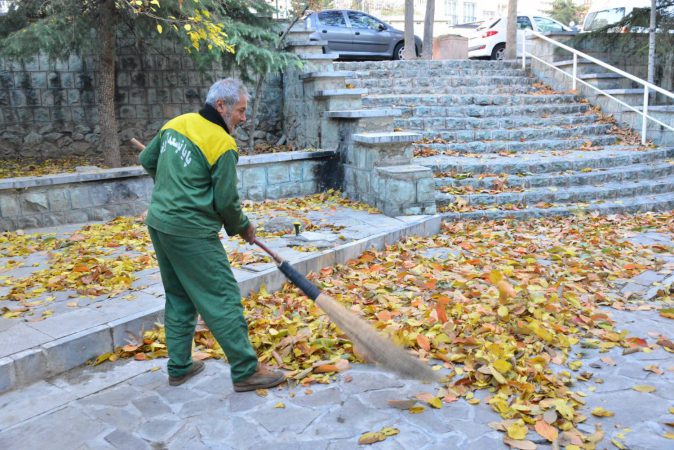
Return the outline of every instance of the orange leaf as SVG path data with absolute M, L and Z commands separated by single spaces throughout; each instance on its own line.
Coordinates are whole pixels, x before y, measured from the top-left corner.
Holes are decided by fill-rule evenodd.
M 443 306 L 438 305 L 436 308 L 436 311 L 438 319 L 441 323 L 446 323 L 448 320 L 445 309 Z
M 339 372 L 339 369 L 336 365 L 332 364 L 325 364 L 327 365 L 322 365 L 315 368 L 314 372 L 318 373 Z
M 421 334 L 418 334 L 416 339 L 419 346 L 426 351 L 430 351 L 430 343 L 427 337 Z
M 548 440 L 548 441 L 553 442 L 558 439 L 558 430 L 543 420 L 538 420 L 535 425 L 535 429 L 537 433 Z
M 79 263 L 74 266 L 72 270 L 74 272 L 89 272 L 89 268 L 87 265 Z

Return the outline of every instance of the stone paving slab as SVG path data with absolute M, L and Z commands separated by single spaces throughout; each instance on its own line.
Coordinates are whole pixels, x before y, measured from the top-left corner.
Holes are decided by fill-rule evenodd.
M 54 314 L 44 320 L 31 322 L 31 317 L 14 319 L 0 318 L 0 362 L 0 392 L 68 370 L 130 341 L 139 339 L 144 331 L 163 321 L 163 289 L 157 268 L 138 271 L 133 291 L 124 291 L 110 298 L 105 295 L 92 298 L 79 296 L 73 291 L 47 292 L 35 299 L 55 298 L 34 309 L 33 319 L 48 309 Z M 347 261 L 358 256 L 365 250 L 373 246 L 379 249 L 396 242 L 405 235 L 431 235 L 440 231 L 440 216 L 420 216 L 393 218 L 380 214 L 339 206 L 307 211 L 300 215 L 303 220 L 318 227 L 317 231 L 305 232 L 264 239 L 267 244 L 302 273 L 317 272 L 322 268 Z M 243 296 L 256 292 L 263 284 L 270 293 L 280 288 L 287 280 L 272 262 L 233 268 Z M 0 275 L 20 279 L 48 265 L 47 252 L 36 252 L 28 256 L 10 258 L 24 265 L 0 271 Z M 244 243 L 241 239 L 224 237 L 222 241 L 228 252 L 252 252 L 263 255 L 262 250 Z M 29 231 L 65 239 L 83 226 L 69 225 L 62 227 Z M 274 213 L 274 219 L 299 220 L 295 211 Z M 270 218 L 254 212 L 248 215 L 255 224 L 264 226 Z M 15 308 L 18 303 L 0 298 L 0 307 Z M 304 251 L 297 251 L 295 245 L 301 245 Z M 77 301 L 77 308 L 67 306 Z M 109 256 L 114 255 L 121 250 L 114 250 Z

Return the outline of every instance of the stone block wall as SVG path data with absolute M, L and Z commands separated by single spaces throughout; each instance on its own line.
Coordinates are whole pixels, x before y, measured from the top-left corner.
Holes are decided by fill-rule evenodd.
M 145 211 L 150 200 L 153 186 L 152 180 L 140 166 L 117 169 L 94 170 L 48 176 L 13 178 L 0 180 L 0 231 L 43 227 L 71 223 L 108 220 L 121 215 L 135 215 Z M 336 172 L 337 158 L 333 151 L 316 152 L 289 152 L 240 158 L 238 167 L 239 189 L 242 199 L 261 200 L 313 194 L 337 186 L 332 174 Z
M 79 58 L 73 55 L 67 60 L 51 60 L 45 55 L 37 55 L 23 62 L 0 60 L 0 157 L 26 157 L 49 158 L 71 155 L 96 155 L 99 134 L 96 86 L 97 60 L 93 57 Z M 119 38 L 118 43 L 117 75 L 115 96 L 121 143 L 127 147 L 131 136 L 148 141 L 165 121 L 179 114 L 198 110 L 203 103 L 207 90 L 216 79 L 232 75 L 216 65 L 204 73 L 197 70 L 191 58 L 178 47 L 171 44 L 164 45 L 160 52 L 146 47 L 139 50 L 132 39 Z M 269 77 L 262 90 L 263 99 L 260 104 L 255 136 L 260 141 L 274 143 L 282 136 L 283 110 L 283 89 L 281 76 Z M 240 128 L 236 136 L 240 144 L 248 142 L 248 135 Z M 247 86 L 254 97 L 254 86 Z

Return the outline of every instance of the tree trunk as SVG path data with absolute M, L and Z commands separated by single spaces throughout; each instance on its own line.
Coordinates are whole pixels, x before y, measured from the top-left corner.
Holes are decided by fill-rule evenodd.
M 656 32 L 656 6 L 657 0 L 651 0 L 650 20 L 649 35 L 648 58 L 648 64 L 647 81 L 652 84 L 654 84 L 655 62 Z
M 253 101 L 252 109 L 248 131 L 249 138 L 248 145 L 248 154 L 250 155 L 254 154 L 255 146 L 255 141 L 254 134 L 256 130 L 256 121 L 258 110 L 262 95 L 262 85 L 265 78 L 265 74 L 259 74 L 257 80 L 255 91 L 255 97 Z
M 505 59 L 511 60 L 516 59 L 517 51 L 517 0 L 509 0 L 508 3 L 507 26 L 506 33 L 506 40 Z
M 433 30 L 434 22 L 435 4 L 435 0 L 427 0 L 425 16 L 424 29 L 423 46 L 422 55 L 422 59 L 428 60 L 432 60 L 433 48 Z
M 103 152 L 105 164 L 110 167 L 121 167 L 121 159 L 118 135 L 118 127 L 115 110 L 115 69 L 116 47 L 115 0 L 106 0 L 100 4 L 100 11 L 101 23 L 107 24 L 99 28 L 101 49 L 100 54 L 100 65 L 98 77 L 98 90 L 99 120 L 101 132 L 99 145 Z
M 411 60 L 416 59 L 414 31 L 414 0 L 405 0 L 405 19 L 404 42 L 404 60 Z

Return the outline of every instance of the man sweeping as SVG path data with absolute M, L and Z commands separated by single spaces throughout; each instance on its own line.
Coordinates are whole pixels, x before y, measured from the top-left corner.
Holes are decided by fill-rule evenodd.
M 218 234 L 223 225 L 229 237 L 237 234 L 250 244 L 255 238 L 254 227 L 242 211 L 237 190 L 237 174 L 238 150 L 232 135 L 239 124 L 246 120 L 245 113 L 249 96 L 247 90 L 240 80 L 228 78 L 217 81 L 210 87 L 204 107 L 198 112 L 181 115 L 167 122 L 140 155 L 140 163 L 155 181 L 146 220 L 157 258 L 166 295 L 165 314 L 166 341 L 169 355 L 168 370 L 170 386 L 178 386 L 204 369 L 204 362 L 191 360 L 192 345 L 198 314 L 202 318 L 222 348 L 231 366 L 231 375 L 235 391 L 240 392 L 276 386 L 285 380 L 282 372 L 268 369 L 259 363 L 248 336 L 248 327 L 243 314 L 240 292 Z

